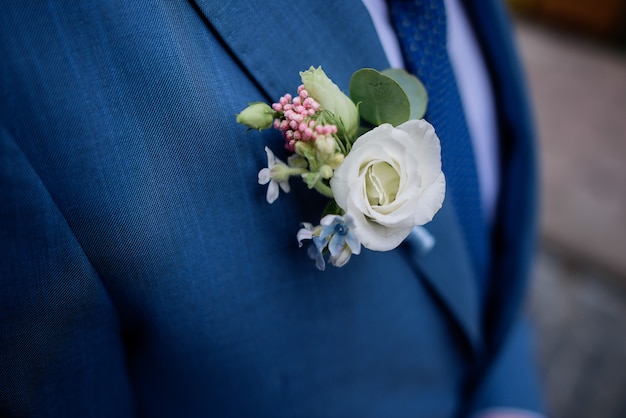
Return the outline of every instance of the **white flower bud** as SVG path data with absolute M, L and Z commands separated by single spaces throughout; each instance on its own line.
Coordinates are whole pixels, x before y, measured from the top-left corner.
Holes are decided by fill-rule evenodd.
M 274 112 L 268 104 L 261 102 L 253 102 L 249 106 L 236 116 L 236 121 L 252 129 L 257 129 L 259 130 L 266 129 L 272 126 L 274 116 Z
M 326 165 L 322 165 L 324 166 L 320 167 L 320 174 L 322 178 L 326 179 L 330 179 L 333 175 L 333 170 L 330 166 Z
M 295 143 L 295 152 L 299 155 L 303 156 L 307 158 L 312 155 L 314 154 L 312 145 L 309 143 L 303 141 L 299 141 Z
M 355 136 L 359 125 L 359 116 L 357 108 L 353 101 L 339 89 L 327 76 L 320 66 L 317 68 L 311 67 L 306 71 L 300 73 L 301 79 L 309 95 L 320 104 L 321 108 L 333 114 L 340 134 L 352 138 Z
M 334 154 L 337 146 L 336 141 L 332 135 L 321 135 L 315 140 L 315 144 L 318 151 L 322 156 L 328 158 Z

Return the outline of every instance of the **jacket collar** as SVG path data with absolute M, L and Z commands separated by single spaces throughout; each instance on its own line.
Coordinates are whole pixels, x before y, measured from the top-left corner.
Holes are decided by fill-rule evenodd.
M 357 69 L 367 67 L 382 69 L 388 67 L 388 62 L 368 13 L 361 1 L 317 2 L 298 0 L 275 0 L 269 8 L 266 3 L 252 2 L 239 2 L 236 8 L 231 3 L 206 0 L 195 0 L 199 12 L 209 27 L 220 39 L 243 69 L 258 86 L 269 102 L 292 90 L 300 84 L 299 72 L 311 66 L 322 65 L 327 74 L 346 92 L 350 76 Z M 480 338 L 480 320 L 477 292 L 473 272 L 460 232 L 453 206 L 448 199 L 428 228 L 436 240 L 436 245 L 430 253 L 419 257 L 410 251 L 408 255 L 426 284 L 460 328 L 472 347 L 477 348 Z M 283 10 L 284 14 L 277 14 L 274 10 Z
M 242 67 L 258 85 L 269 100 L 275 100 L 287 92 L 294 90 L 300 83 L 299 72 L 320 64 L 338 86 L 347 92 L 350 75 L 357 69 L 364 67 L 383 68 L 389 65 L 368 13 L 361 1 L 322 2 L 298 0 L 277 0 L 270 2 L 239 1 L 235 7 L 232 3 L 207 0 L 194 0 L 210 28 L 214 30 Z

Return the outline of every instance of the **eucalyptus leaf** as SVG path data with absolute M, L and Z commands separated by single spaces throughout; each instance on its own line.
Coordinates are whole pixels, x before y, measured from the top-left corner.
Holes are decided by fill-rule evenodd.
M 360 126 L 358 130 L 357 131 L 357 138 L 364 134 L 372 129 L 371 127 Z
M 381 72 L 386 75 L 394 79 L 402 87 L 408 98 L 410 103 L 410 119 L 422 119 L 426 112 L 428 100 L 427 92 L 424 86 L 418 78 L 402 69 L 388 69 Z
M 374 125 L 379 125 L 385 123 L 389 123 L 396 126 L 409 120 L 410 116 L 410 102 L 407 95 L 399 83 L 391 77 L 383 74 L 373 69 L 362 69 L 355 72 L 352 76 L 350 83 L 350 95 L 353 101 L 359 105 L 359 111 L 362 118 Z

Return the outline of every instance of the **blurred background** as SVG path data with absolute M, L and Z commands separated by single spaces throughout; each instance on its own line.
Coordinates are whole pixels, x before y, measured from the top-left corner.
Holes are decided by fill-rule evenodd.
M 517 39 L 530 87 L 538 125 L 542 181 L 541 234 L 528 308 L 538 330 L 537 351 L 544 381 L 548 411 L 553 418 L 626 418 L 626 0 L 506 0 L 513 13 Z

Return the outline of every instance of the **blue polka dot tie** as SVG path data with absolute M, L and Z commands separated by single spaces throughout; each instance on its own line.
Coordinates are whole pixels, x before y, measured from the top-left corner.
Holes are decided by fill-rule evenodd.
M 452 195 L 457 214 L 475 267 L 479 283 L 485 289 L 488 270 L 488 249 L 486 231 L 481 207 L 476 168 L 471 141 L 455 79 L 447 52 L 447 37 L 445 8 L 442 0 L 388 0 L 393 24 L 397 32 L 407 69 L 418 77 L 425 85 L 429 98 L 428 108 L 425 118 L 434 126 L 442 145 L 442 166 L 447 182 L 447 193 Z

